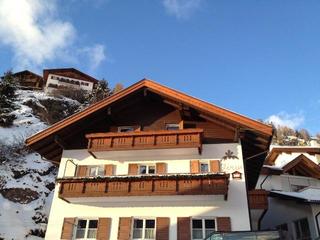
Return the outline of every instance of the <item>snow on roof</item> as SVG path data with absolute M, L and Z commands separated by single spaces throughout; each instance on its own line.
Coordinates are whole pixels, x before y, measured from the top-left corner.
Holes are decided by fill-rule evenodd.
M 307 187 L 298 192 L 294 192 L 276 191 L 271 191 L 271 193 L 275 193 L 277 195 L 281 195 L 289 197 L 296 198 L 305 202 L 319 202 L 320 204 L 320 188 L 318 187 Z
M 275 170 L 282 170 L 282 168 L 278 166 L 264 165 L 262 166 L 265 168 L 267 168 Z

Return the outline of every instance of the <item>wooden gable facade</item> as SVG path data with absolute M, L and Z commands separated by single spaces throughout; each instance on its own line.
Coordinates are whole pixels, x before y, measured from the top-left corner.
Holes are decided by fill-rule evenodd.
M 142 132 L 149 133 L 153 131 L 157 132 L 165 130 L 167 124 L 178 124 L 180 129 L 185 131 L 188 129 L 201 129 L 201 143 L 232 143 L 241 141 L 242 145 L 249 188 L 254 188 L 257 179 L 268 150 L 273 132 L 272 127 L 192 97 L 149 80 L 144 79 L 112 96 L 97 103 L 89 107 L 83 111 L 53 125 L 47 129 L 31 137 L 26 140 L 27 145 L 49 160 L 58 164 L 60 160 L 63 149 L 85 149 L 88 145 L 88 136 L 95 134 L 105 134 L 116 133 L 121 126 L 133 126 L 137 132 Z
M 19 86 L 23 88 L 40 89 L 44 88 L 43 87 L 43 78 L 40 76 L 28 70 L 24 70 L 24 71 L 14 73 L 13 76 L 17 81 Z

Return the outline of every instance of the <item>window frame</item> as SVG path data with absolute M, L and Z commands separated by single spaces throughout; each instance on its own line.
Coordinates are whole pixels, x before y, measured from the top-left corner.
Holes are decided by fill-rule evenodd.
M 180 130 L 180 124 L 178 123 L 165 123 L 165 129 L 169 131 L 173 131 Z M 168 129 L 170 128 L 178 128 L 176 129 Z
M 217 224 L 216 217 L 194 217 L 193 219 L 192 217 L 190 223 L 191 227 L 190 225 L 191 231 L 191 240 L 201 240 L 206 238 L 206 234 L 205 221 L 208 220 L 213 220 L 214 222 L 214 230 L 212 231 L 217 232 Z M 193 220 L 201 220 L 202 222 L 202 238 L 193 238 Z
M 151 163 L 147 163 L 149 164 L 138 164 L 138 171 L 139 175 L 151 175 L 156 174 L 156 164 L 154 163 L 155 164 Z M 146 173 L 141 173 L 140 168 L 143 166 L 147 167 L 146 168 Z M 150 167 L 154 167 L 154 173 L 149 173 Z
M 104 165 L 91 165 L 93 166 L 88 166 L 88 175 L 89 177 L 93 177 L 104 176 L 105 174 L 105 172 Z M 95 175 L 92 176 L 91 173 L 91 169 L 94 168 L 95 168 Z M 102 168 L 103 172 L 103 174 L 101 175 L 97 174 L 99 173 L 99 168 Z
M 132 233 L 131 231 L 132 240 L 155 240 L 156 238 L 156 218 L 152 217 L 133 217 L 132 224 Z M 142 234 L 142 238 L 134 238 L 133 233 L 134 235 L 134 221 L 137 220 L 141 220 L 143 221 Z M 153 220 L 154 222 L 154 238 L 145 238 L 146 222 L 148 220 Z
M 134 132 L 135 130 L 134 126 L 128 126 L 130 125 L 126 126 L 119 126 L 117 127 L 117 131 L 120 133 L 130 132 Z M 126 129 L 131 129 L 133 130 L 125 131 L 121 131 Z
M 77 240 L 96 240 L 97 238 L 98 237 L 93 238 L 89 238 L 87 237 L 89 229 L 89 222 L 92 221 L 97 221 L 96 233 L 96 237 L 98 232 L 99 219 L 97 218 L 77 218 L 77 223 L 74 228 L 75 229 L 74 232 L 75 236 L 74 234 L 74 239 Z M 77 236 L 78 224 L 80 220 L 84 220 L 86 221 L 86 225 L 84 234 L 84 238 L 77 238 Z
M 210 171 L 210 165 L 208 161 L 200 161 L 199 166 L 200 164 L 199 168 L 200 167 L 199 171 L 200 169 L 200 173 L 209 173 Z M 203 172 L 201 166 L 202 164 L 205 165 L 209 166 L 207 167 L 207 171 L 205 172 Z
M 309 222 L 307 217 L 303 217 L 305 218 L 296 219 L 298 220 L 293 221 L 294 233 L 297 240 L 311 240 L 311 234 Z M 308 236 L 304 236 L 302 235 L 303 231 L 302 232 L 301 222 L 302 220 L 306 220 L 309 234 Z M 298 230 L 299 230 L 301 235 L 302 236 L 298 237 L 297 231 Z M 298 229 L 297 229 L 297 225 L 298 225 Z

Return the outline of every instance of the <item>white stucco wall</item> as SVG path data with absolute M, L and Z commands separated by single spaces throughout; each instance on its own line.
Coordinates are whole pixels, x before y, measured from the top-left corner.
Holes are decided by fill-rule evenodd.
M 46 86 L 45 91 L 47 92 L 51 92 L 49 91 L 56 89 L 49 87 L 50 82 L 52 84 L 57 84 L 57 85 L 69 87 L 74 88 L 82 89 L 91 92 L 93 89 L 93 83 L 88 81 L 85 81 L 78 79 L 67 77 L 60 75 L 53 74 L 49 74 L 46 82 Z M 52 75 L 54 77 L 62 77 L 71 80 L 78 81 L 80 82 L 80 85 L 69 84 L 55 79 L 52 79 Z M 83 85 L 81 83 L 85 83 L 89 85 L 87 86 Z
M 212 217 L 227 216 L 231 217 L 232 231 L 243 231 L 250 230 L 250 224 L 247 201 L 245 183 L 244 177 L 242 180 L 230 180 L 228 195 L 228 200 L 224 201 L 223 196 L 216 196 L 212 195 L 206 196 L 161 196 L 153 197 L 149 196 L 139 197 L 108 197 L 107 201 L 94 202 L 90 201 L 79 203 L 68 203 L 58 198 L 58 191 L 59 187 L 57 183 L 50 214 L 46 237 L 46 239 L 59 239 L 61 232 L 64 217 L 77 217 L 92 218 L 107 217 L 112 218 L 111 235 L 111 239 L 117 239 L 118 225 L 119 217 L 170 217 L 170 239 L 176 239 L 177 235 L 177 217 Z M 184 158 L 174 158 L 168 154 L 166 150 L 157 153 L 153 159 L 150 153 L 133 151 L 127 155 L 130 160 L 125 160 L 123 155 L 119 161 L 115 157 L 112 159 L 95 159 L 85 150 L 72 150 L 64 151 L 59 170 L 59 177 L 63 177 L 66 160 L 71 158 L 77 164 L 90 165 L 111 163 L 116 165 L 116 174 L 127 174 L 128 162 L 155 162 L 159 161 L 167 163 L 168 173 L 185 173 L 190 172 L 190 159 L 197 159 L 203 161 L 217 159 L 221 159 L 227 150 L 231 150 L 240 159 L 226 160 L 221 161 L 222 171 L 231 172 L 238 170 L 243 172 L 243 165 L 241 144 L 212 144 L 210 145 L 204 145 L 202 154 L 192 155 L 188 156 L 183 153 Z M 72 164 L 68 164 L 66 171 L 67 175 L 72 175 L 74 171 Z

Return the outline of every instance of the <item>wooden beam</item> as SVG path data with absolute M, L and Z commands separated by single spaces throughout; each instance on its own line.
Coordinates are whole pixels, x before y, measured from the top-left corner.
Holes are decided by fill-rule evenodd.
M 225 121 L 215 118 L 207 116 L 207 115 L 202 114 L 198 115 L 202 118 L 203 118 L 209 121 L 221 126 L 233 131 L 235 131 L 236 127 L 236 126 L 230 124 L 225 122 Z
M 168 99 L 164 99 L 163 102 L 176 108 L 179 110 L 182 110 L 183 108 L 181 104 L 167 100 Z
M 59 147 L 63 149 L 67 149 L 67 145 L 65 141 L 60 137 L 57 135 L 54 136 L 54 141 Z

